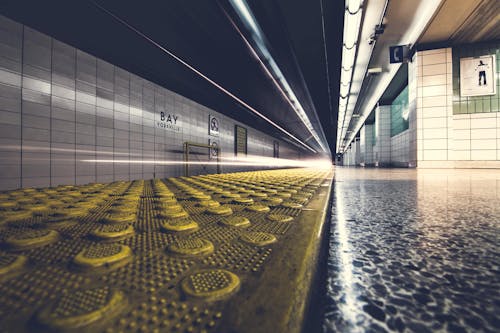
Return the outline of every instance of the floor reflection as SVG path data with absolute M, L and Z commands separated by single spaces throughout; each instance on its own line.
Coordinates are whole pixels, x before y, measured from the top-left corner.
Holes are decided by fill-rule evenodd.
M 424 332 L 446 331 L 453 332 L 494 332 L 500 328 L 500 197 L 500 170 L 437 170 L 337 168 L 330 245 L 328 291 L 328 302 L 324 327 L 326 332 L 383 332 L 387 331 Z

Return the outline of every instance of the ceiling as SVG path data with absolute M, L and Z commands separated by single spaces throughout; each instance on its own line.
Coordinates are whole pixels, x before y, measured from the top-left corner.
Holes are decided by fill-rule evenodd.
M 500 0 L 416 0 L 408 1 L 364 0 L 363 5 L 363 19 L 359 34 L 357 57 L 353 73 L 352 84 L 345 113 L 340 111 L 338 125 L 337 152 L 341 153 L 348 147 L 372 112 L 378 102 L 397 92 L 401 89 L 401 80 L 406 78 L 401 73 L 402 64 L 389 64 L 388 46 L 399 45 L 407 45 L 420 48 L 444 47 L 457 44 L 500 39 Z M 371 46 L 368 41 L 373 34 L 375 25 L 382 22 L 386 25 L 384 31 Z M 370 75 L 367 71 L 375 68 L 380 69 L 380 73 Z
M 445 0 L 442 4 L 432 21 L 420 39 L 418 43 L 426 44 L 447 41 L 453 44 L 464 43 L 471 43 L 486 40 L 491 40 L 500 39 L 500 1 L 496 0 L 460 0 L 457 6 L 457 1 L 453 0 Z
M 344 5 L 344 1 L 246 0 L 265 37 L 266 46 L 304 110 L 314 130 L 318 135 L 316 139 L 274 83 L 250 50 L 244 39 L 251 39 L 251 33 L 247 30 L 228 0 L 211 1 L 197 0 L 190 1 L 176 0 L 145 2 L 110 0 L 82 1 L 53 0 L 49 1 L 3 0 L 0 6 L 0 13 L 165 87 L 197 102 L 294 144 L 306 153 L 317 152 L 326 156 L 335 150 L 338 91 Z M 174 58 L 172 54 L 181 59 L 197 70 L 199 74 Z M 279 127 L 273 125 L 255 113 L 256 110 Z

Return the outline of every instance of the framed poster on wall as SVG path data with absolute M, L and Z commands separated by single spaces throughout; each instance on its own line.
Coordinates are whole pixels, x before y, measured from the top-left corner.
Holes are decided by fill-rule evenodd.
M 493 53 L 492 55 L 487 55 L 476 57 L 460 58 L 460 92 L 461 96 L 471 96 L 496 95 L 496 57 Z

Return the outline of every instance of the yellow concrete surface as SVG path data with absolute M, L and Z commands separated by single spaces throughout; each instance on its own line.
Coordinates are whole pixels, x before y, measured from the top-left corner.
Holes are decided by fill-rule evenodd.
M 110 183 L 35 189 L 29 188 L 0 193 L 0 331 L 13 332 L 297 332 L 301 330 L 310 299 L 311 284 L 315 273 L 322 231 L 325 224 L 332 179 L 332 170 L 307 168 L 261 171 Z

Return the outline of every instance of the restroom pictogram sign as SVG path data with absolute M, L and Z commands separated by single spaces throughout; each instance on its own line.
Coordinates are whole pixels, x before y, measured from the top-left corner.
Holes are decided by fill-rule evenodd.
M 212 115 L 210 115 L 209 118 L 209 135 L 216 136 L 220 135 L 219 134 L 219 121 L 217 117 Z

